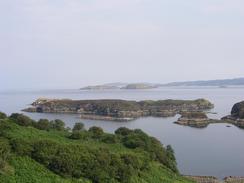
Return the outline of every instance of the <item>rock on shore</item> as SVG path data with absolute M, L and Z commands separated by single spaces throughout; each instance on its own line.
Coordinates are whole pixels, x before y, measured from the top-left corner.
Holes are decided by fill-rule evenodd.
M 221 119 L 226 122 L 231 123 L 241 128 L 244 128 L 244 101 L 237 103 L 233 106 L 231 111 L 231 115 L 226 116 Z
M 210 122 L 211 124 L 210 120 L 211 121 L 204 112 L 183 112 L 185 113 L 181 113 L 181 117 L 174 123 L 181 125 L 194 127 L 198 128 L 202 128 L 206 127 Z
M 215 177 L 211 176 L 184 176 L 195 181 L 198 183 L 244 183 L 244 177 L 232 177 L 232 176 L 224 178 L 224 180 L 223 181 L 219 180 Z

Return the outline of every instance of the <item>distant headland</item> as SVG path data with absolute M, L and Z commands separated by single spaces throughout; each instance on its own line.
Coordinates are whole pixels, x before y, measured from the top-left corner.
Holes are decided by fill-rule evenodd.
M 191 81 L 177 82 L 173 82 L 164 84 L 156 83 L 148 83 L 144 82 L 138 83 L 112 83 L 97 85 L 92 85 L 80 88 L 80 90 L 113 90 L 118 89 L 116 90 L 123 89 L 151 89 L 163 87 L 185 87 L 202 86 L 202 87 L 206 86 L 213 87 L 226 88 L 230 86 L 244 86 L 244 78 L 236 78 L 232 79 L 212 80 Z

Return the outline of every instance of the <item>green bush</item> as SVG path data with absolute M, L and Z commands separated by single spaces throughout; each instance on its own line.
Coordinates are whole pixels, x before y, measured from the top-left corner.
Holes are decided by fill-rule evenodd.
M 107 143 L 114 144 L 112 143 L 117 143 L 118 141 L 117 137 L 115 135 L 111 134 L 104 134 L 101 139 L 102 142 Z
M 134 131 L 132 130 L 131 130 L 125 127 L 121 127 L 119 128 L 115 131 L 116 136 L 117 135 L 120 135 L 125 136 L 130 134 Z
M 0 138 L 0 169 L 3 169 L 5 166 L 10 157 L 11 148 L 9 144 L 7 139 L 3 138 Z
M 16 123 L 19 125 L 24 126 L 32 126 L 34 122 L 32 119 L 27 116 L 23 115 L 24 114 L 13 113 L 12 115 L 11 113 L 10 119 L 11 119 Z
M 33 143 L 30 142 L 30 141 L 19 139 L 12 139 L 10 142 L 12 149 L 15 153 L 21 156 L 31 156 L 33 149 Z
M 83 131 L 84 129 L 84 124 L 79 122 L 80 123 L 75 123 L 75 124 L 72 130 L 73 132 L 76 131 Z
M 65 129 L 65 123 L 61 120 L 57 119 L 55 120 L 50 122 L 51 128 L 59 131 L 64 131 Z
M 90 128 L 88 129 L 90 130 L 88 130 L 92 137 L 93 138 L 97 138 L 95 139 L 101 138 L 104 133 L 102 128 L 94 126 Z
M 40 119 L 35 125 L 36 128 L 42 130 L 49 130 L 51 128 L 51 124 L 50 124 L 49 120 L 45 119 Z
M 1 112 L 0 113 L 0 119 L 4 119 L 8 117 L 7 116 L 5 113 Z
M 76 131 L 72 132 L 72 133 L 69 137 L 70 139 L 79 140 L 79 139 L 86 140 L 89 138 L 89 135 L 87 131 L 81 131 L 83 132 L 79 131 Z

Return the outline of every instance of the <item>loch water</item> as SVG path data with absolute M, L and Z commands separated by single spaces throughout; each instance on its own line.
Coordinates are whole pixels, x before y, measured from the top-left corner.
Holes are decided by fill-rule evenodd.
M 157 118 L 151 117 L 141 118 L 134 121 L 126 122 L 96 121 L 79 119 L 79 115 L 66 114 L 24 113 L 32 118 L 37 120 L 41 118 L 54 119 L 59 119 L 64 120 L 67 126 L 72 127 L 75 122 L 83 122 L 87 128 L 94 126 L 102 127 L 107 132 L 112 132 L 121 126 L 133 129 L 138 128 L 159 139 L 165 145 L 171 144 L 174 149 L 179 169 L 182 174 L 189 175 L 211 175 L 220 178 L 227 176 L 244 176 L 244 130 L 234 126 L 226 127 L 227 124 L 212 124 L 205 128 L 199 129 L 178 125 L 173 123 L 179 116 L 167 118 Z M 0 92 L 0 111 L 10 114 L 14 112 L 21 112 L 21 109 L 25 108 L 35 100 L 40 97 L 61 99 L 65 98 L 74 99 L 115 99 L 138 100 L 151 100 L 174 99 L 193 99 L 204 98 L 210 100 L 215 106 L 211 114 L 208 114 L 209 117 L 218 119 L 230 113 L 233 104 L 244 100 L 244 88 L 239 87 L 225 88 L 201 87 L 183 87 L 179 88 L 166 88 L 147 90 L 108 90 L 92 91 L 70 90 L 20 91 Z

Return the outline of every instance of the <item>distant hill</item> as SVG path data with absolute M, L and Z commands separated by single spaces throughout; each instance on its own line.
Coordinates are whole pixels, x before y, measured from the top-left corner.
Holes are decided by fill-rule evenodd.
M 194 81 L 177 82 L 167 83 L 168 84 L 163 84 L 160 86 L 217 86 L 221 87 L 230 86 L 238 86 L 243 85 L 244 87 L 244 78 L 234 78 L 236 79 L 231 79 L 215 80 L 210 80 Z
M 230 86 L 244 86 L 244 78 L 235 78 L 233 79 L 211 80 L 203 80 L 193 81 L 177 82 L 173 82 L 164 84 L 148 83 L 144 82 L 140 83 L 124 83 L 118 82 L 114 83 L 110 83 L 99 85 L 95 85 L 87 86 L 80 89 L 82 90 L 105 90 L 124 89 L 150 89 L 162 87 L 166 87 L 183 86 L 211 86 L 220 87 L 224 88 Z
M 156 88 L 160 85 L 156 84 L 148 83 L 121 83 L 117 82 L 119 83 L 111 83 L 99 85 L 87 86 L 80 89 L 83 90 L 105 90 L 122 89 L 149 89 Z

